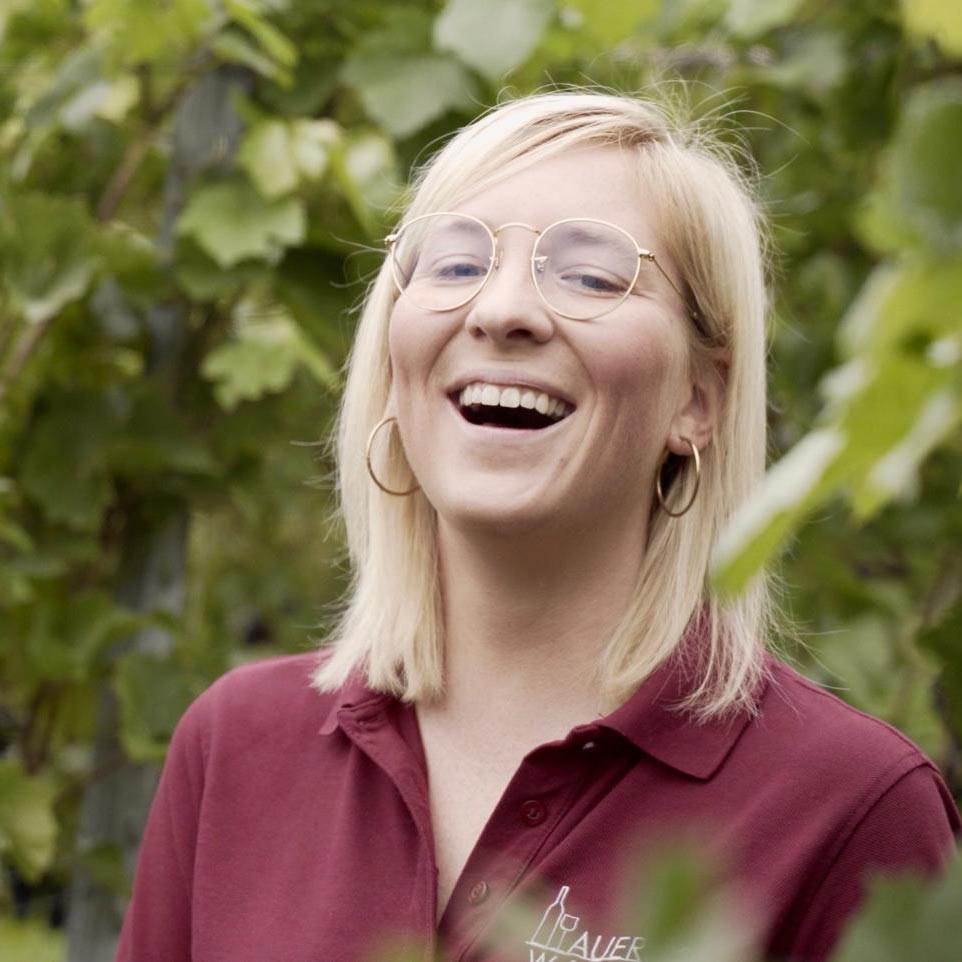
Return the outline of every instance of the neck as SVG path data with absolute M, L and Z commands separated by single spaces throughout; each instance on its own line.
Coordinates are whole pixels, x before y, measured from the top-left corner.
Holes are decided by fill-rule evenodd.
M 619 531 L 600 530 L 531 531 L 521 535 L 453 528 L 441 521 L 439 535 L 445 633 L 445 696 L 436 707 L 452 720 L 502 717 L 508 727 L 524 722 L 526 731 L 540 741 L 562 736 L 573 726 L 603 714 L 603 703 L 596 677 L 601 653 L 626 610 L 635 587 L 645 543 L 644 525 L 622 526 Z

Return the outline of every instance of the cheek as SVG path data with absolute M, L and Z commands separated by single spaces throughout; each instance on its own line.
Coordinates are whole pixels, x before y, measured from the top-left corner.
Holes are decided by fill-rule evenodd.
M 610 344 L 595 356 L 592 373 L 597 384 L 616 402 L 633 408 L 640 406 L 649 411 L 660 408 L 662 401 L 669 405 L 674 399 L 674 386 L 678 384 L 687 368 L 683 346 L 676 338 L 649 338 Z
M 435 343 L 437 339 L 437 326 L 426 323 L 420 312 L 412 310 L 399 300 L 389 318 L 388 343 L 393 385 L 395 390 L 408 388 L 424 380 L 439 346 Z

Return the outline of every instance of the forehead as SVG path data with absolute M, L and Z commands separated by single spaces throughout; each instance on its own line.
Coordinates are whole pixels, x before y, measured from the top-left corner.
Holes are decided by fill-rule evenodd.
M 608 221 L 628 231 L 642 247 L 656 246 L 656 214 L 652 202 L 643 195 L 637 163 L 633 162 L 633 152 L 613 147 L 584 147 L 534 161 L 509 172 L 498 182 L 471 196 L 453 209 L 478 217 L 493 228 L 512 222 L 523 222 L 541 230 L 556 221 L 569 218 L 593 218 Z

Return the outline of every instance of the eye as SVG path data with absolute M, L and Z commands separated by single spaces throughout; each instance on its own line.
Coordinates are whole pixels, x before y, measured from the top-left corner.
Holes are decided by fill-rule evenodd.
M 559 271 L 556 276 L 558 284 L 576 293 L 603 296 L 622 296 L 628 289 L 628 280 L 618 277 L 609 271 L 590 265 L 568 267 Z
M 430 274 L 433 279 L 444 280 L 476 279 L 485 275 L 488 269 L 488 264 L 483 262 L 479 258 L 466 255 L 449 255 L 437 261 L 431 268 Z

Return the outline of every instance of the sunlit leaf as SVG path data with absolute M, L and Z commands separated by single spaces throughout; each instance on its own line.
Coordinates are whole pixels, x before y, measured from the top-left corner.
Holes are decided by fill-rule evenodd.
M 69 129 L 80 130 L 96 117 L 117 122 L 121 121 L 140 98 L 136 82 L 131 76 L 124 76 L 111 80 L 97 80 L 81 90 L 66 102 L 61 109 L 60 116 L 63 125 Z
M 257 41 L 266 54 L 273 60 L 285 68 L 292 68 L 297 63 L 298 53 L 296 45 L 262 15 L 263 5 L 251 0 L 224 0 L 224 7 L 231 18 L 245 28 Z
M 571 26 L 583 31 L 605 44 L 614 44 L 632 35 L 640 24 L 650 21 L 657 15 L 660 5 L 658 0 L 640 0 L 640 2 L 624 2 L 624 0 L 568 0 L 562 7 L 562 15 Z M 571 17 L 572 12 L 577 15 L 577 20 Z
M 425 54 L 387 58 L 381 55 L 355 54 L 346 62 L 342 76 L 345 82 L 356 88 L 369 115 L 391 134 L 402 137 L 412 134 L 448 110 L 469 107 L 472 102 L 472 84 L 456 60 L 441 54 Z
M 290 79 L 290 73 L 269 57 L 238 29 L 221 31 L 210 40 L 209 48 L 221 61 L 242 65 L 264 77 L 279 83 L 287 83 Z
M 756 37 L 773 29 L 790 23 L 797 13 L 804 0 L 731 0 L 726 19 L 727 26 L 737 35 L 748 38 Z
M 495 82 L 502 80 L 505 74 L 521 63 L 538 43 L 555 9 L 554 0 L 490 0 L 483 4 L 468 0 L 450 0 L 435 22 L 434 38 L 437 48 L 455 53 L 462 61 Z
M 380 134 L 362 131 L 347 138 L 331 150 L 329 157 L 333 176 L 357 221 L 369 239 L 379 241 L 385 236 L 381 228 L 381 213 L 396 200 L 402 188 L 398 181 L 396 160 L 391 142 Z
M 336 376 L 326 357 L 311 343 L 292 319 L 277 307 L 265 316 L 255 316 L 240 324 L 237 338 L 216 348 L 205 358 L 202 369 L 204 376 L 214 382 L 215 395 L 223 408 L 231 410 L 244 400 L 255 400 L 267 394 L 283 391 L 290 384 L 298 369 L 303 366 L 321 383 L 331 387 Z
M 930 962 L 957 962 L 962 945 L 957 922 L 959 907 L 962 903 L 962 860 L 956 858 L 943 879 L 926 882 L 915 878 L 879 879 L 872 884 L 864 911 L 845 932 L 839 948 L 832 956 L 832 962 L 905 962 L 909 959 Z
M 828 470 L 834 466 L 845 449 L 846 437 L 836 429 L 823 429 L 809 434 L 771 468 L 748 502 L 743 506 L 717 543 L 713 559 L 713 585 L 722 594 L 736 594 L 744 588 L 764 565 L 804 515 L 814 496 L 827 486 Z
M 924 37 L 932 37 L 946 52 L 962 56 L 962 9 L 955 0 L 902 0 L 901 4 L 903 17 L 909 30 Z
M 327 165 L 328 149 L 340 137 L 337 125 L 330 121 L 288 121 L 272 119 L 258 122 L 252 126 L 245 136 L 238 151 L 238 162 L 248 173 L 263 195 L 269 199 L 294 191 L 303 180 L 314 179 L 322 175 Z
M 274 198 L 294 190 L 298 183 L 298 170 L 292 148 L 289 124 L 279 120 L 269 120 L 258 123 L 247 132 L 238 152 L 238 161 L 247 171 L 265 198 Z
M 958 393 L 947 387 L 938 390 L 937 381 L 918 409 L 912 424 L 902 435 L 872 466 L 854 492 L 853 504 L 859 516 L 866 517 L 875 512 L 882 504 L 901 493 L 914 488 L 919 467 L 926 456 L 940 443 L 954 433 L 962 421 L 962 390 Z M 878 417 L 885 418 L 886 411 L 876 413 Z
M 102 38 L 113 58 L 120 62 L 132 64 L 170 59 L 183 55 L 200 37 L 211 16 L 211 7 L 207 0 L 167 0 L 161 4 L 154 0 L 90 0 L 85 12 L 85 20 L 90 30 Z
M 53 810 L 55 790 L 49 778 L 26 775 L 18 763 L 10 759 L 0 759 L 0 853 L 10 858 L 24 878 L 35 882 L 50 865 L 54 855 L 57 830 L 57 824 Z
M 249 257 L 274 262 L 280 257 L 285 246 L 299 243 L 303 239 L 306 228 L 303 206 L 293 197 L 267 200 L 246 181 L 232 180 L 199 188 L 192 195 L 178 222 L 178 233 L 193 238 L 203 250 L 222 267 L 230 267 Z
M 848 354 L 881 357 L 912 344 L 923 345 L 962 331 L 962 257 L 954 256 L 949 258 L 904 260 L 900 263 L 884 263 L 873 271 L 843 320 L 840 331 L 840 343 Z

